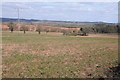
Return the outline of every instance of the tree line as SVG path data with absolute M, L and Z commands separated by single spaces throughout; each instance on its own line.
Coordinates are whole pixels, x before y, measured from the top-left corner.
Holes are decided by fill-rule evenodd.
M 74 32 L 75 36 L 77 34 L 84 33 L 85 35 L 91 33 L 120 33 L 120 24 L 107 24 L 101 23 L 103 24 L 96 24 L 91 27 L 83 27 L 81 26 L 80 30 L 76 32 L 77 31 L 68 32 L 70 31 L 64 30 L 59 31 L 62 32 L 65 36 L 65 34 L 69 34 L 72 33 L 73 34 Z M 11 32 L 12 32 L 17 29 L 17 28 L 16 24 L 15 24 L 11 22 L 7 24 Z M 24 31 L 24 34 L 27 33 L 25 32 L 29 30 L 27 26 L 23 25 L 25 26 L 21 26 L 20 29 L 20 31 Z M 42 30 L 40 26 L 38 26 L 36 30 L 39 34 L 40 34 L 40 33 Z M 46 33 L 51 31 L 47 29 L 46 32 Z M 54 31 L 57 32 L 57 31 L 58 30 Z

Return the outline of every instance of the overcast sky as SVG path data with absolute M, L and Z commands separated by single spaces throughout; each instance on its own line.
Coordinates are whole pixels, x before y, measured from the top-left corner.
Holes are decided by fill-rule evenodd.
M 0 17 L 7 18 L 17 18 L 18 16 L 17 10 L 19 7 L 20 11 L 19 9 L 20 18 L 29 19 L 47 20 L 51 20 L 68 21 L 82 21 L 97 22 L 99 21 L 113 23 L 117 23 L 118 21 L 118 3 L 116 2 L 4 2 L 6 3 L 2 3 L 2 16 Z

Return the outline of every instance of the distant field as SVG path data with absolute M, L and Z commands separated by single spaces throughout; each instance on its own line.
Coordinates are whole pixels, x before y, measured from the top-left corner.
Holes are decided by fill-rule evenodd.
M 99 37 L 98 37 L 94 35 L 90 37 L 76 37 L 64 36 L 60 33 L 43 33 L 39 35 L 38 33 L 32 32 L 28 32 L 24 35 L 23 32 L 12 32 L 14 33 L 7 32 L 3 32 L 2 35 L 2 52 L 3 60 L 2 58 L 3 64 L 3 78 L 28 78 L 26 77 L 33 78 L 52 78 L 50 77 L 59 78 L 57 77 L 65 78 L 69 77 L 70 78 L 91 78 L 108 77 L 105 75 L 109 66 L 113 66 L 117 64 L 116 62 L 118 59 L 118 38 L 112 35 L 108 37 L 103 35 Z

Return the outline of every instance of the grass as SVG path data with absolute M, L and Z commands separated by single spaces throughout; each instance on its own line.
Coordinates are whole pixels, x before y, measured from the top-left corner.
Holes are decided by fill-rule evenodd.
M 15 32 L 12 33 L 8 32 L 3 32 L 2 37 L 2 42 L 3 70 L 3 78 L 50 78 L 52 77 L 57 78 L 62 77 L 60 78 L 65 78 L 69 77 L 70 78 L 89 78 L 96 77 L 94 78 L 103 77 L 107 77 L 104 73 L 107 67 L 116 65 L 117 58 L 118 52 L 118 39 L 116 38 L 105 38 L 99 37 L 101 38 L 93 37 L 76 37 L 64 36 L 58 33 L 46 33 L 48 34 L 43 33 L 40 35 L 36 33 L 32 32 L 26 33 L 26 34 Z

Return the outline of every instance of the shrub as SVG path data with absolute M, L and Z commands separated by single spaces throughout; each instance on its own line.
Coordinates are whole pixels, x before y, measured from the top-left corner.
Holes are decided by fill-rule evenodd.
M 84 32 L 84 33 L 81 34 L 81 36 L 88 36 L 88 34 Z
M 73 36 L 77 36 L 79 34 L 75 33 L 69 33 L 66 35 Z

